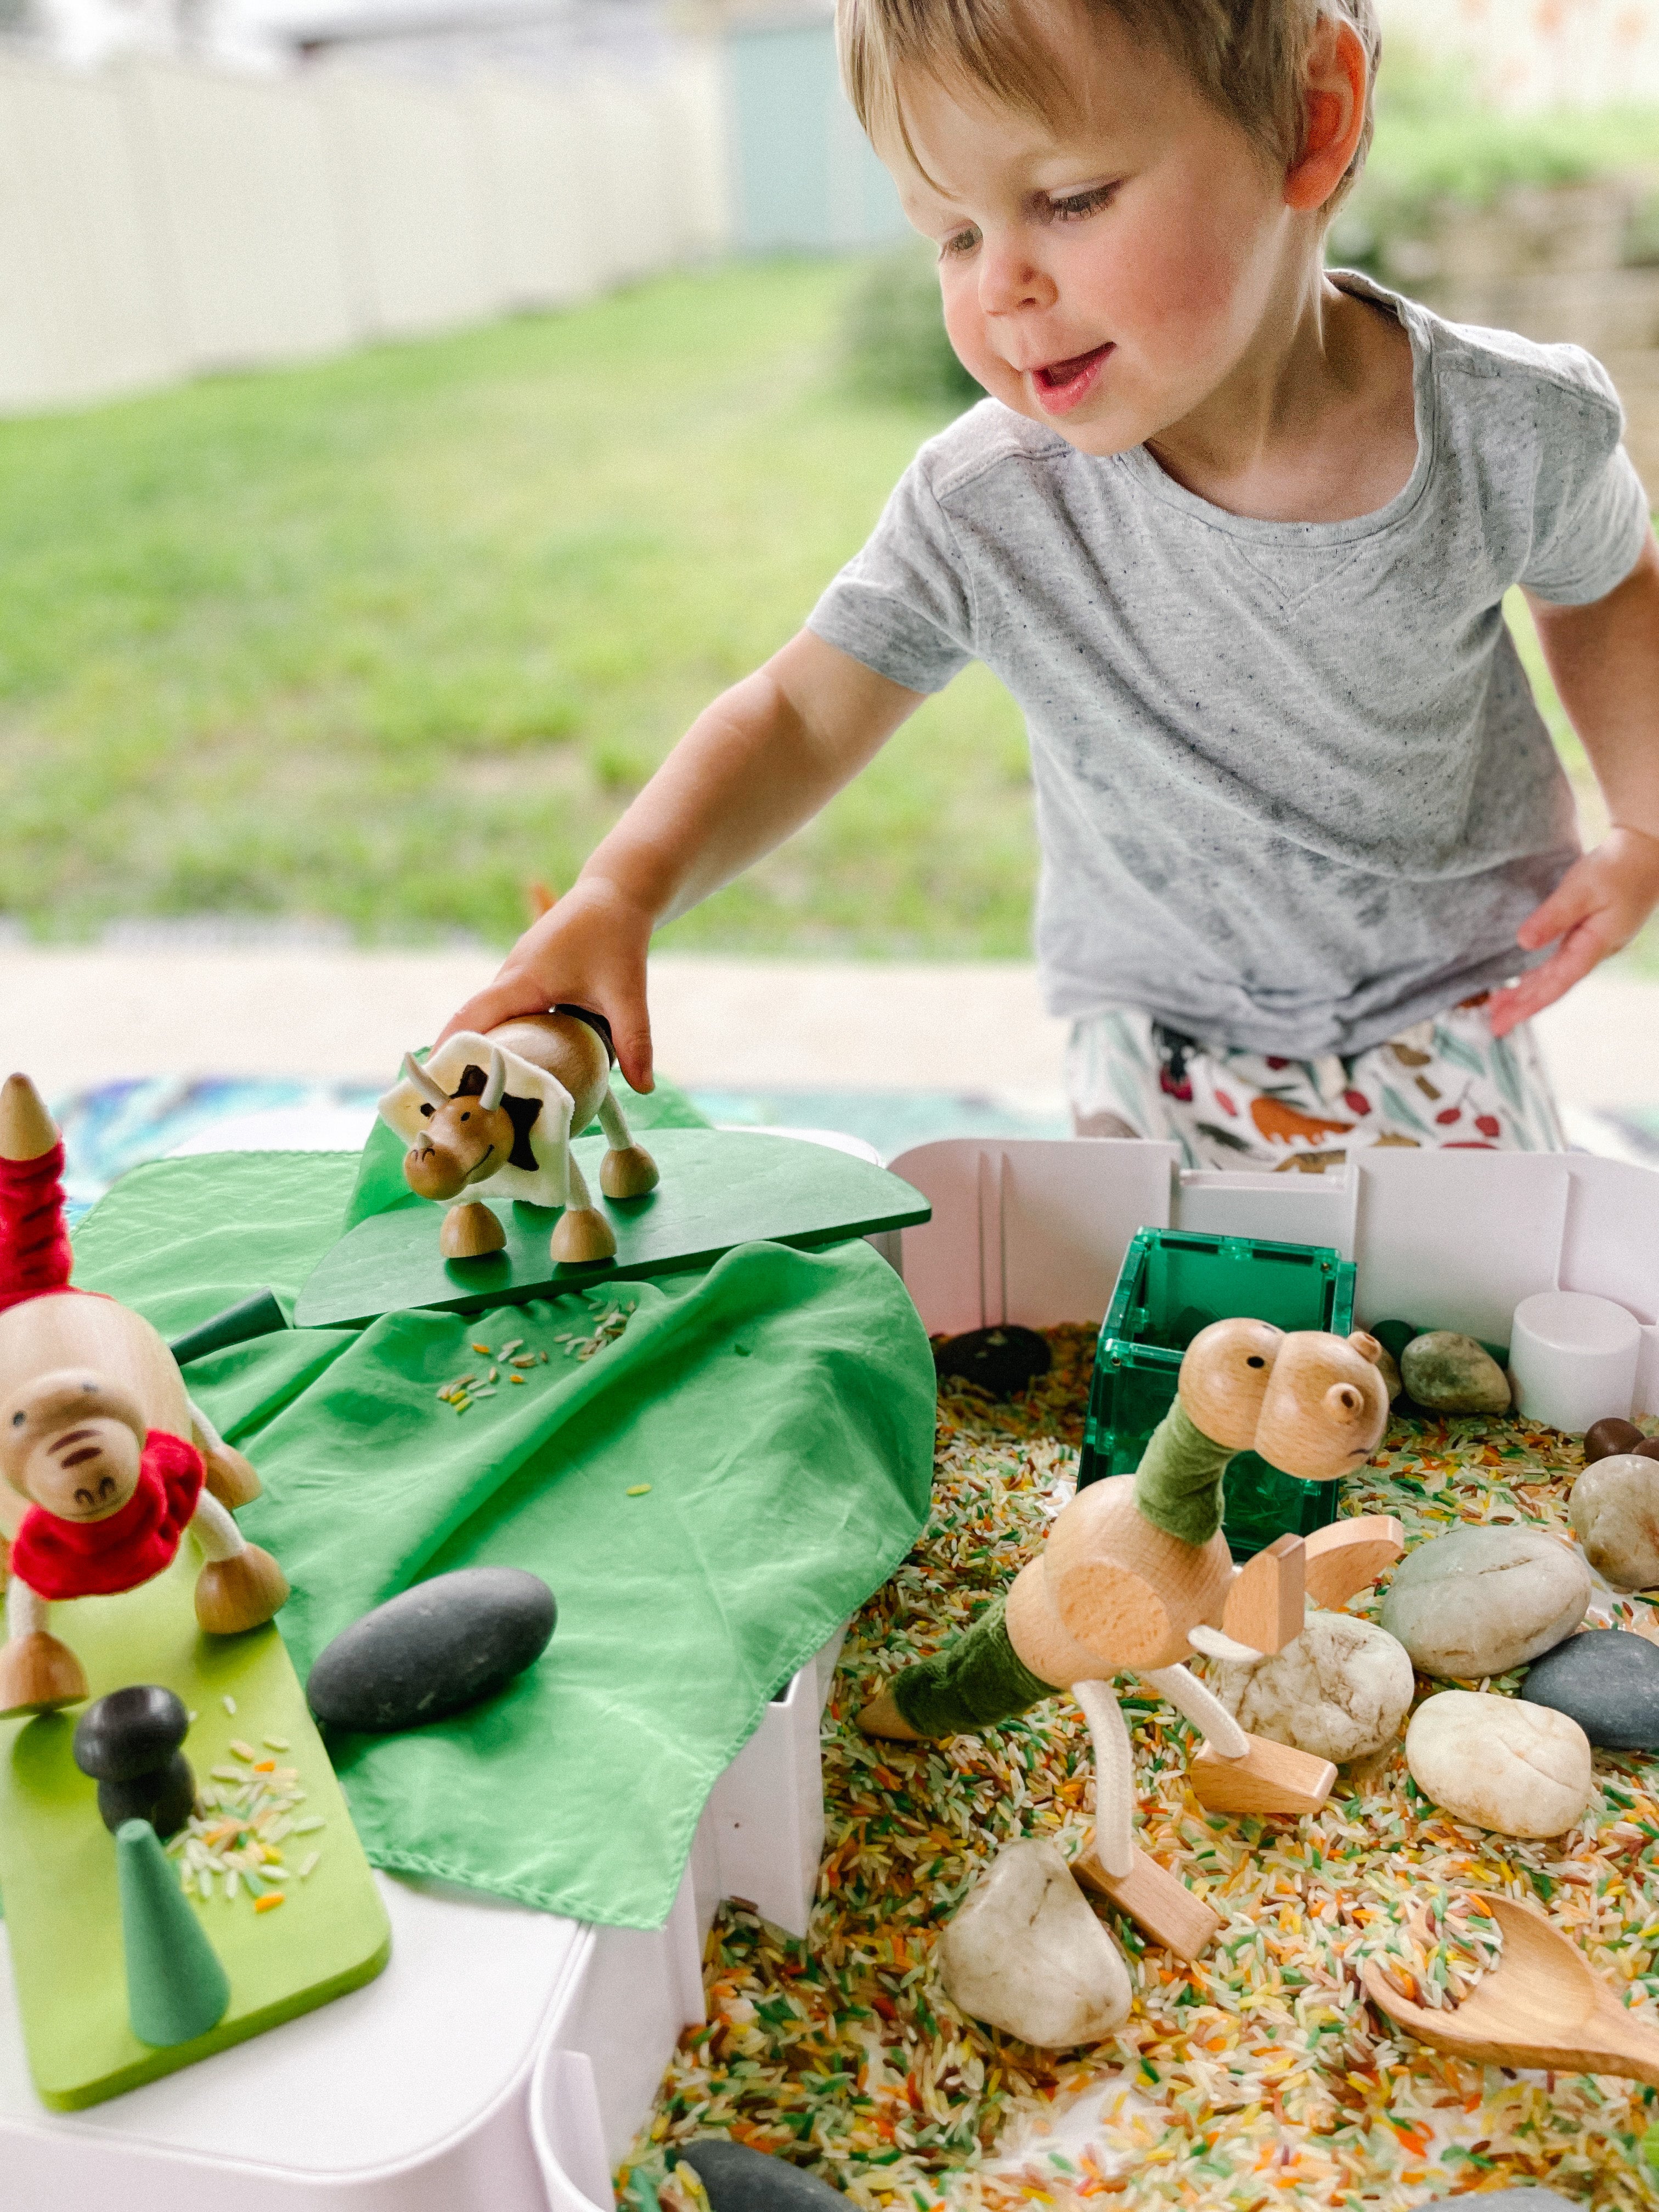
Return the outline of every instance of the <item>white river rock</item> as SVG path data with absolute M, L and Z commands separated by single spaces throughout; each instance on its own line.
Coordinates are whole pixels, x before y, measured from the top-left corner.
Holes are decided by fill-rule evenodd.
M 939 1944 L 940 1978 L 946 1993 L 961 2011 L 1042 2049 L 1061 2049 L 1100 2041 L 1127 2019 L 1133 1997 L 1127 1968 L 1109 1933 L 1085 1899 L 1060 1850 L 1053 1843 L 1025 1839 L 1004 1848 L 945 1929 Z
M 1592 1753 L 1588 1736 L 1575 1720 L 1554 1710 L 1487 1693 L 1447 1690 L 1426 1699 L 1413 1716 L 1406 1740 L 1407 1763 L 1416 1784 L 1434 1803 L 1457 1819 L 1499 1833 L 1530 1838 L 1555 1838 L 1574 1825 L 1588 1807 L 1592 1790 Z
M 1395 1740 L 1414 1692 L 1412 1658 L 1397 1639 L 1376 1625 L 1338 1613 L 1314 1612 L 1298 1637 L 1279 1652 L 1258 1661 L 1212 1663 L 1206 1673 L 1216 1696 L 1246 1730 L 1339 1764 L 1378 1751 Z
M 1549 1650 L 1580 1624 L 1589 1604 L 1593 1583 L 1585 1560 L 1566 1545 L 1541 1531 L 1490 1524 L 1457 1528 L 1414 1547 L 1396 1569 L 1383 1601 L 1381 1625 L 1403 1644 L 1417 1667 L 1432 1675 L 1474 1681 L 1507 1672 Z
M 1642 1590 L 1659 1586 L 1659 1461 L 1635 1452 L 1607 1455 L 1587 1467 L 1576 1479 L 1569 1503 L 1569 1518 L 1590 1563 L 1613 1586 L 1622 1590 Z

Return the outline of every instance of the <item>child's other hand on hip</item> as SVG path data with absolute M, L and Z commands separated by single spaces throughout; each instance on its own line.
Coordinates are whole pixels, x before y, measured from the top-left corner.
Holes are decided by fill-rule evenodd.
M 546 1012 L 555 1003 L 575 1004 L 605 1015 L 611 1024 L 621 1071 L 635 1093 L 653 1089 L 652 1043 L 646 994 L 646 960 L 653 916 L 605 878 L 584 877 L 526 931 L 509 952 L 493 981 L 466 1001 L 448 1021 L 436 1042 L 463 1029 L 485 1033 L 514 1017 Z
M 1487 1004 L 1492 1034 L 1499 1037 L 1558 1000 L 1598 963 L 1631 942 L 1659 902 L 1659 837 L 1615 824 L 1599 844 L 1572 866 L 1552 895 L 1525 921 L 1517 933 L 1518 944 L 1529 952 L 1554 943 L 1552 956 L 1515 984 L 1494 994 Z

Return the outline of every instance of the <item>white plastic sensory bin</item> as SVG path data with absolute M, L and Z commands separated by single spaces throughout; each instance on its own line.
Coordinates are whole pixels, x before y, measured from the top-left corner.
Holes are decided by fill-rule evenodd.
M 600 2212 L 611 2203 L 610 2174 L 648 2110 L 679 2032 L 702 2019 L 702 1941 L 721 1898 L 741 1898 L 790 1933 L 805 1933 L 823 1828 L 817 1728 L 840 1639 L 787 1684 L 709 1797 L 667 1926 L 647 1933 L 581 1925 L 471 1893 L 380 1876 L 395 1931 L 391 1966 L 368 1987 L 244 2045 L 82 2113 L 46 2112 L 30 2086 L 7 1973 L 0 1980 L 0 2202 L 4 2212 Z M 1174 1147 L 1138 1142 L 954 1139 L 915 1148 L 890 1164 L 933 1201 L 933 1222 L 875 1242 L 900 1268 L 930 1332 L 1101 1319 L 1133 1232 L 1161 1226 L 1334 1247 L 1357 1263 L 1356 1320 L 1403 1319 L 1512 1346 L 1524 1411 L 1572 1429 L 1607 1413 L 1659 1410 L 1659 1172 L 1589 1156 L 1381 1149 L 1322 1177 L 1179 1170 Z

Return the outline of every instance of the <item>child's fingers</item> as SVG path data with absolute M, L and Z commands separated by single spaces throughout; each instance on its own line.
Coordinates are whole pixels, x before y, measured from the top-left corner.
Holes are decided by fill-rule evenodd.
M 1516 933 L 1517 943 L 1525 950 L 1534 951 L 1564 936 L 1595 910 L 1607 895 L 1585 862 L 1581 860 L 1571 867 L 1553 893 L 1523 921 Z
M 545 1012 L 550 1002 L 544 988 L 524 970 L 507 971 L 465 1002 L 449 1020 L 434 1042 L 434 1048 L 457 1031 L 468 1030 L 486 1033 L 501 1023 L 520 1015 Z
M 605 1012 L 611 1025 L 620 1068 L 633 1091 L 641 1095 L 649 1093 L 654 1087 L 653 1045 L 648 1012 L 643 997 L 618 998 Z
M 1493 994 L 1488 1004 L 1488 1018 L 1493 1036 L 1500 1037 L 1558 1000 L 1615 948 L 1590 929 L 1576 929 L 1553 957 L 1512 985 Z

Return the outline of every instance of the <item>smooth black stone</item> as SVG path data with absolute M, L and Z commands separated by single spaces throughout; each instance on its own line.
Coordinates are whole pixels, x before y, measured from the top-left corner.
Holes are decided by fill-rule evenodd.
M 82 1772 L 97 1780 L 118 1783 L 161 1769 L 183 1743 L 189 1727 L 188 1711 L 174 1692 L 155 1685 L 134 1685 L 110 1692 L 88 1706 L 76 1723 L 72 1747 L 74 1759 Z
M 939 1377 L 957 1377 L 969 1382 L 994 1398 L 1005 1399 L 1025 1389 L 1034 1378 L 1048 1372 L 1051 1364 L 1050 1346 L 1039 1334 L 1018 1325 L 1006 1324 L 958 1334 L 934 1349 L 936 1372 Z
M 512 1568 L 492 1567 L 456 1571 L 417 1584 L 350 1625 L 319 1656 L 308 1675 L 307 1698 L 316 1717 L 336 1726 L 362 1732 L 393 1732 L 447 1718 L 494 1694 L 541 1656 L 554 1632 L 557 1607 L 548 1586 L 532 1573 Z
M 98 1783 L 97 1799 L 100 1817 L 112 1834 L 124 1822 L 135 1818 L 149 1821 L 163 1841 L 185 1826 L 194 1806 L 195 1782 L 191 1765 L 182 1753 L 175 1753 L 155 1771 L 116 1781 L 102 1780 Z
M 1659 1751 L 1659 1648 L 1631 1631 L 1588 1630 L 1571 1636 L 1533 1663 L 1520 1690 L 1522 1698 L 1561 1711 L 1578 1723 L 1593 1745 L 1614 1751 Z
M 845 2212 L 850 2201 L 823 2179 L 780 2158 L 722 2137 L 708 2137 L 678 2147 L 678 2157 L 693 2166 L 702 2180 L 713 2212 Z

